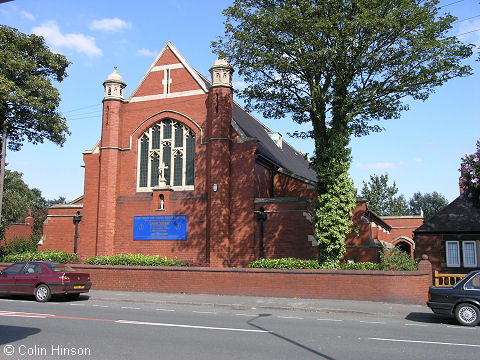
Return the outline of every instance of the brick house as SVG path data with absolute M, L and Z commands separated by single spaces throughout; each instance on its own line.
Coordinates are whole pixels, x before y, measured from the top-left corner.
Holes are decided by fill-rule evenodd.
M 416 245 L 417 254 L 427 254 L 432 264 L 434 270 L 447 272 L 460 273 L 467 273 L 474 269 L 480 268 L 480 215 L 478 209 L 473 208 L 460 196 L 444 208 L 428 221 L 414 231 L 414 238 Z
M 225 60 L 216 60 L 210 71 L 213 80 L 208 80 L 191 67 L 175 47 L 168 42 L 128 99 L 124 98 L 125 83 L 116 70 L 104 82 L 102 137 L 93 148 L 84 152 L 85 176 L 83 196 L 68 205 L 55 205 L 50 208 L 44 227 L 41 249 L 51 248 L 72 252 L 74 231 L 72 216 L 79 210 L 82 216 L 78 229 L 78 254 L 84 257 L 128 252 L 177 257 L 194 263 L 215 266 L 243 266 L 263 253 L 266 257 L 291 256 L 314 258 L 316 253 L 308 236 L 313 229 L 305 214 L 309 199 L 314 198 L 313 186 L 316 178 L 304 156 L 283 140 L 280 134 L 270 130 L 232 100 L 232 69 Z M 267 221 L 260 220 L 266 213 Z
M 380 259 L 380 254 L 383 249 L 389 249 L 396 247 L 407 253 L 413 258 L 415 258 L 415 243 L 413 240 L 413 231 L 423 224 L 423 214 L 407 216 L 380 216 L 367 208 L 367 200 L 363 198 L 357 198 L 357 204 L 353 214 L 353 220 L 356 230 L 349 234 L 346 239 L 346 252 L 344 257 L 345 261 L 363 262 L 367 261 L 377 263 Z
M 56 249 L 72 253 L 74 233 L 73 217 L 78 211 L 83 216 L 78 228 L 77 253 L 83 257 L 121 253 L 138 253 L 180 258 L 193 264 L 216 266 L 244 266 L 262 256 L 268 258 L 295 257 L 309 259 L 317 258 L 314 233 L 309 214 L 309 203 L 314 197 L 315 173 L 302 153 L 294 149 L 276 132 L 269 129 L 232 100 L 232 69 L 225 60 L 217 60 L 210 70 L 211 82 L 192 68 L 174 46 L 168 42 L 128 99 L 124 98 L 125 83 L 115 68 L 104 83 L 103 113 L 101 138 L 92 149 L 83 153 L 85 168 L 84 195 L 68 204 L 51 206 L 45 223 L 41 249 Z M 360 224 L 360 234 L 352 233 L 347 239 L 348 256 L 356 261 L 378 260 L 378 252 L 389 239 L 382 231 L 392 226 L 372 213 L 367 214 L 369 226 L 361 218 L 367 211 L 365 201 L 359 201 L 353 219 Z

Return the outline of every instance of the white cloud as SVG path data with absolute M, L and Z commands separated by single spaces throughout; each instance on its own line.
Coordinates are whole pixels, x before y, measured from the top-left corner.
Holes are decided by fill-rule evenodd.
M 244 81 L 234 81 L 232 84 L 233 88 L 236 89 L 240 89 L 238 90 L 244 89 L 248 86 L 247 85 Z
M 386 162 L 364 163 L 357 163 L 355 166 L 360 169 L 371 170 L 384 170 L 401 169 L 405 167 L 406 163 L 404 161 L 400 161 L 396 163 Z
M 102 56 L 102 50 L 96 46 L 95 40 L 93 37 L 89 37 L 82 34 L 73 33 L 69 34 L 62 34 L 59 27 L 54 21 L 50 21 L 32 29 L 32 32 L 45 38 L 47 42 L 51 43 L 55 47 L 59 49 L 65 48 L 72 49 L 77 52 L 84 53 L 90 57 L 98 56 Z
M 29 20 L 34 21 L 36 20 L 36 17 L 32 14 L 26 11 L 22 10 L 21 13 L 21 15 L 25 18 Z
M 366 170 L 373 169 L 393 169 L 397 166 L 396 165 L 392 163 L 378 162 L 376 163 L 371 163 L 367 164 L 359 163 L 356 164 L 356 167 L 362 169 L 368 169 Z
M 144 56 L 151 57 L 155 56 L 159 53 L 155 50 L 151 50 L 146 48 L 141 48 L 143 49 L 139 49 L 136 54 L 140 56 Z
M 95 20 L 89 25 L 90 29 L 97 30 L 112 32 L 121 31 L 125 29 L 131 28 L 131 23 L 118 18 L 107 18 L 99 20 Z
M 457 35 L 461 41 L 467 42 L 473 43 L 480 46 L 480 31 L 476 31 L 480 28 L 480 18 L 472 21 L 468 20 L 461 22 L 458 28 Z
M 423 159 L 421 158 L 416 158 L 414 159 L 415 163 L 419 165 L 423 163 Z

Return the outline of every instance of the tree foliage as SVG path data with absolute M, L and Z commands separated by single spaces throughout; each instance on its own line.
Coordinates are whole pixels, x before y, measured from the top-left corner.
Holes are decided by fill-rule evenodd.
M 455 77 L 470 75 L 471 67 L 460 63 L 472 54 L 471 46 L 464 45 L 457 38 L 447 35 L 455 18 L 449 14 L 439 15 L 438 0 L 408 0 L 390 1 L 368 0 L 234 0 L 233 5 L 225 10 L 225 35 L 211 44 L 214 52 L 227 59 L 249 85 L 237 93 L 246 100 L 247 109 L 261 111 L 266 118 L 282 118 L 290 114 L 295 122 L 311 124 L 311 131 L 296 132 L 292 135 L 314 139 L 314 154 L 311 165 L 317 174 L 317 191 L 320 196 L 329 194 L 331 201 L 338 195 L 330 192 L 338 178 L 346 173 L 345 164 L 351 163 L 349 144 L 351 135 L 360 136 L 381 130 L 377 120 L 398 118 L 401 112 L 408 109 L 405 98 L 426 100 L 436 87 Z
M 353 223 L 351 217 L 355 205 L 354 186 L 346 171 L 337 177 L 333 183 L 328 186 L 327 192 L 319 195 L 317 200 L 313 204 L 314 210 L 313 217 L 315 229 L 315 236 L 318 243 L 318 260 L 320 264 L 324 264 L 340 260 L 345 255 L 345 235 L 351 232 Z M 348 169 L 348 164 L 343 165 Z
M 0 25 L 0 32 L 0 83 L 0 124 L 2 132 L 6 131 L 8 139 L 8 149 L 16 151 L 20 149 L 25 139 L 35 144 L 42 143 L 46 139 L 60 145 L 65 142 L 68 131 L 65 119 L 57 110 L 60 100 L 59 91 L 52 85 L 52 80 L 60 82 L 67 76 L 66 69 L 69 63 L 63 55 L 52 53 L 45 44 L 43 38 L 35 35 L 26 35 L 11 27 Z
M 3 202 L 0 234 L 2 239 L 6 227 L 12 223 L 23 223 L 28 215 L 30 209 L 34 220 L 33 232 L 37 234 L 42 234 L 43 223 L 47 215 L 47 208 L 54 204 L 65 203 L 65 197 L 53 200 L 46 200 L 42 195 L 40 190 L 36 188 L 30 189 L 28 185 L 22 179 L 23 174 L 19 172 L 6 170 L 5 174 Z
M 367 204 L 369 209 L 382 216 L 393 216 L 418 215 L 423 212 L 425 221 L 431 219 L 434 215 L 448 204 L 448 200 L 441 194 L 435 191 L 428 193 L 415 192 L 408 202 L 402 194 L 398 194 L 399 189 L 394 181 L 392 185 L 388 184 L 389 180 L 388 173 L 380 175 L 371 175 L 368 183 L 363 182 L 363 187 L 361 196 L 367 199 Z
M 424 221 L 429 221 L 432 217 L 446 206 L 449 204 L 448 200 L 441 194 L 435 191 L 431 193 L 427 193 L 423 194 L 419 192 L 414 193 L 412 197 L 409 201 L 410 214 L 419 214 L 422 210 L 424 214 Z
M 17 222 L 23 223 L 28 214 L 28 210 L 43 205 L 44 200 L 41 196 L 40 190 L 36 189 L 30 189 L 27 184 L 25 184 L 22 178 L 22 173 L 6 170 L 4 182 L 4 191 L 2 212 L 1 225 L 1 230 L 3 235 L 5 229 L 9 224 Z
M 387 173 L 380 175 L 371 175 L 368 183 L 363 182 L 363 188 L 361 194 L 361 196 L 367 199 L 367 204 L 369 209 L 382 216 L 400 216 L 409 214 L 409 210 L 404 195 L 397 195 L 398 191 L 395 181 L 394 180 L 393 185 L 388 185 L 389 178 Z
M 43 143 L 45 138 L 61 146 L 69 133 L 65 118 L 57 111 L 60 100 L 59 91 L 53 86 L 52 81 L 61 81 L 67 76 L 66 69 L 69 63 L 63 55 L 52 53 L 45 44 L 43 38 L 35 35 L 26 35 L 11 27 L 0 25 L 0 130 L 2 135 L 1 142 L 0 179 L 0 214 L 5 213 L 2 209 L 6 150 L 18 151 L 21 147 L 25 139 L 34 144 Z

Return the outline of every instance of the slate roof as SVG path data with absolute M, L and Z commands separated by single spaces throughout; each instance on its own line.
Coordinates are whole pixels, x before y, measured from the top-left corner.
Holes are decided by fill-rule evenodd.
M 465 233 L 480 232 L 480 210 L 473 208 L 467 204 L 467 202 L 460 197 L 458 197 L 428 221 L 414 231 L 415 234 L 426 233 Z
M 247 136 L 258 140 L 258 153 L 272 162 L 288 173 L 289 172 L 311 181 L 316 182 L 316 173 L 310 168 L 308 163 L 303 155 L 282 139 L 282 149 L 272 140 L 268 134 L 271 130 L 255 118 L 239 105 L 234 102 L 233 111 L 233 118 L 235 122 Z
M 314 182 L 317 180 L 316 173 L 312 170 L 302 154 L 282 139 L 282 148 L 279 148 L 266 132 L 273 132 L 238 104 L 234 101 L 233 112 L 233 120 L 237 124 L 247 137 L 258 140 L 258 154 L 263 156 L 270 161 L 279 167 L 283 172 L 299 176 L 304 179 Z M 211 83 L 207 78 L 197 71 L 197 73 L 204 82 L 207 88 L 211 88 Z

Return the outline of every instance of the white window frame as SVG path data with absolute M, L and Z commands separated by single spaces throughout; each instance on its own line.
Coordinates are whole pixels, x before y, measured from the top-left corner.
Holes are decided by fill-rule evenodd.
M 170 189 L 180 191 L 185 191 L 194 190 L 194 185 L 186 185 L 186 178 L 187 136 L 195 136 L 195 132 L 180 121 L 171 119 L 162 119 L 162 120 L 154 124 L 150 127 L 138 138 L 137 145 L 138 152 L 137 163 L 137 192 L 150 192 L 154 190 Z M 166 164 L 170 169 L 170 184 L 163 187 L 157 186 L 151 187 L 151 164 L 150 157 L 155 150 L 152 149 L 152 134 L 153 128 L 160 124 L 161 138 L 161 143 L 170 141 L 171 145 L 171 159 L 170 164 Z M 141 150 L 141 143 L 144 135 L 148 136 L 148 155 L 149 153 L 147 180 L 147 187 L 140 187 L 140 172 Z M 182 185 L 178 186 L 172 185 L 174 181 L 174 174 L 173 165 L 175 156 L 173 155 L 178 152 L 182 153 Z M 183 129 L 183 147 L 175 147 L 174 140 L 175 142 L 175 127 L 180 125 Z M 172 137 L 168 140 L 163 140 L 163 132 L 164 130 L 163 123 L 167 121 L 171 122 L 172 126 Z M 163 151 L 160 151 L 160 161 L 163 161 Z
M 459 241 L 446 241 L 445 244 L 445 251 L 447 267 L 461 267 L 460 250 L 460 245 Z M 455 256 L 456 254 L 456 257 L 457 263 L 452 263 L 448 260 L 450 260 L 449 251 L 449 244 L 456 244 L 457 250 Z
M 466 268 L 475 268 L 478 266 L 477 253 L 477 246 L 476 241 L 463 241 L 462 244 L 463 262 L 463 266 Z M 466 260 L 466 256 L 465 245 L 466 245 L 469 244 L 473 245 L 473 253 L 474 263 L 468 264 L 467 264 Z

